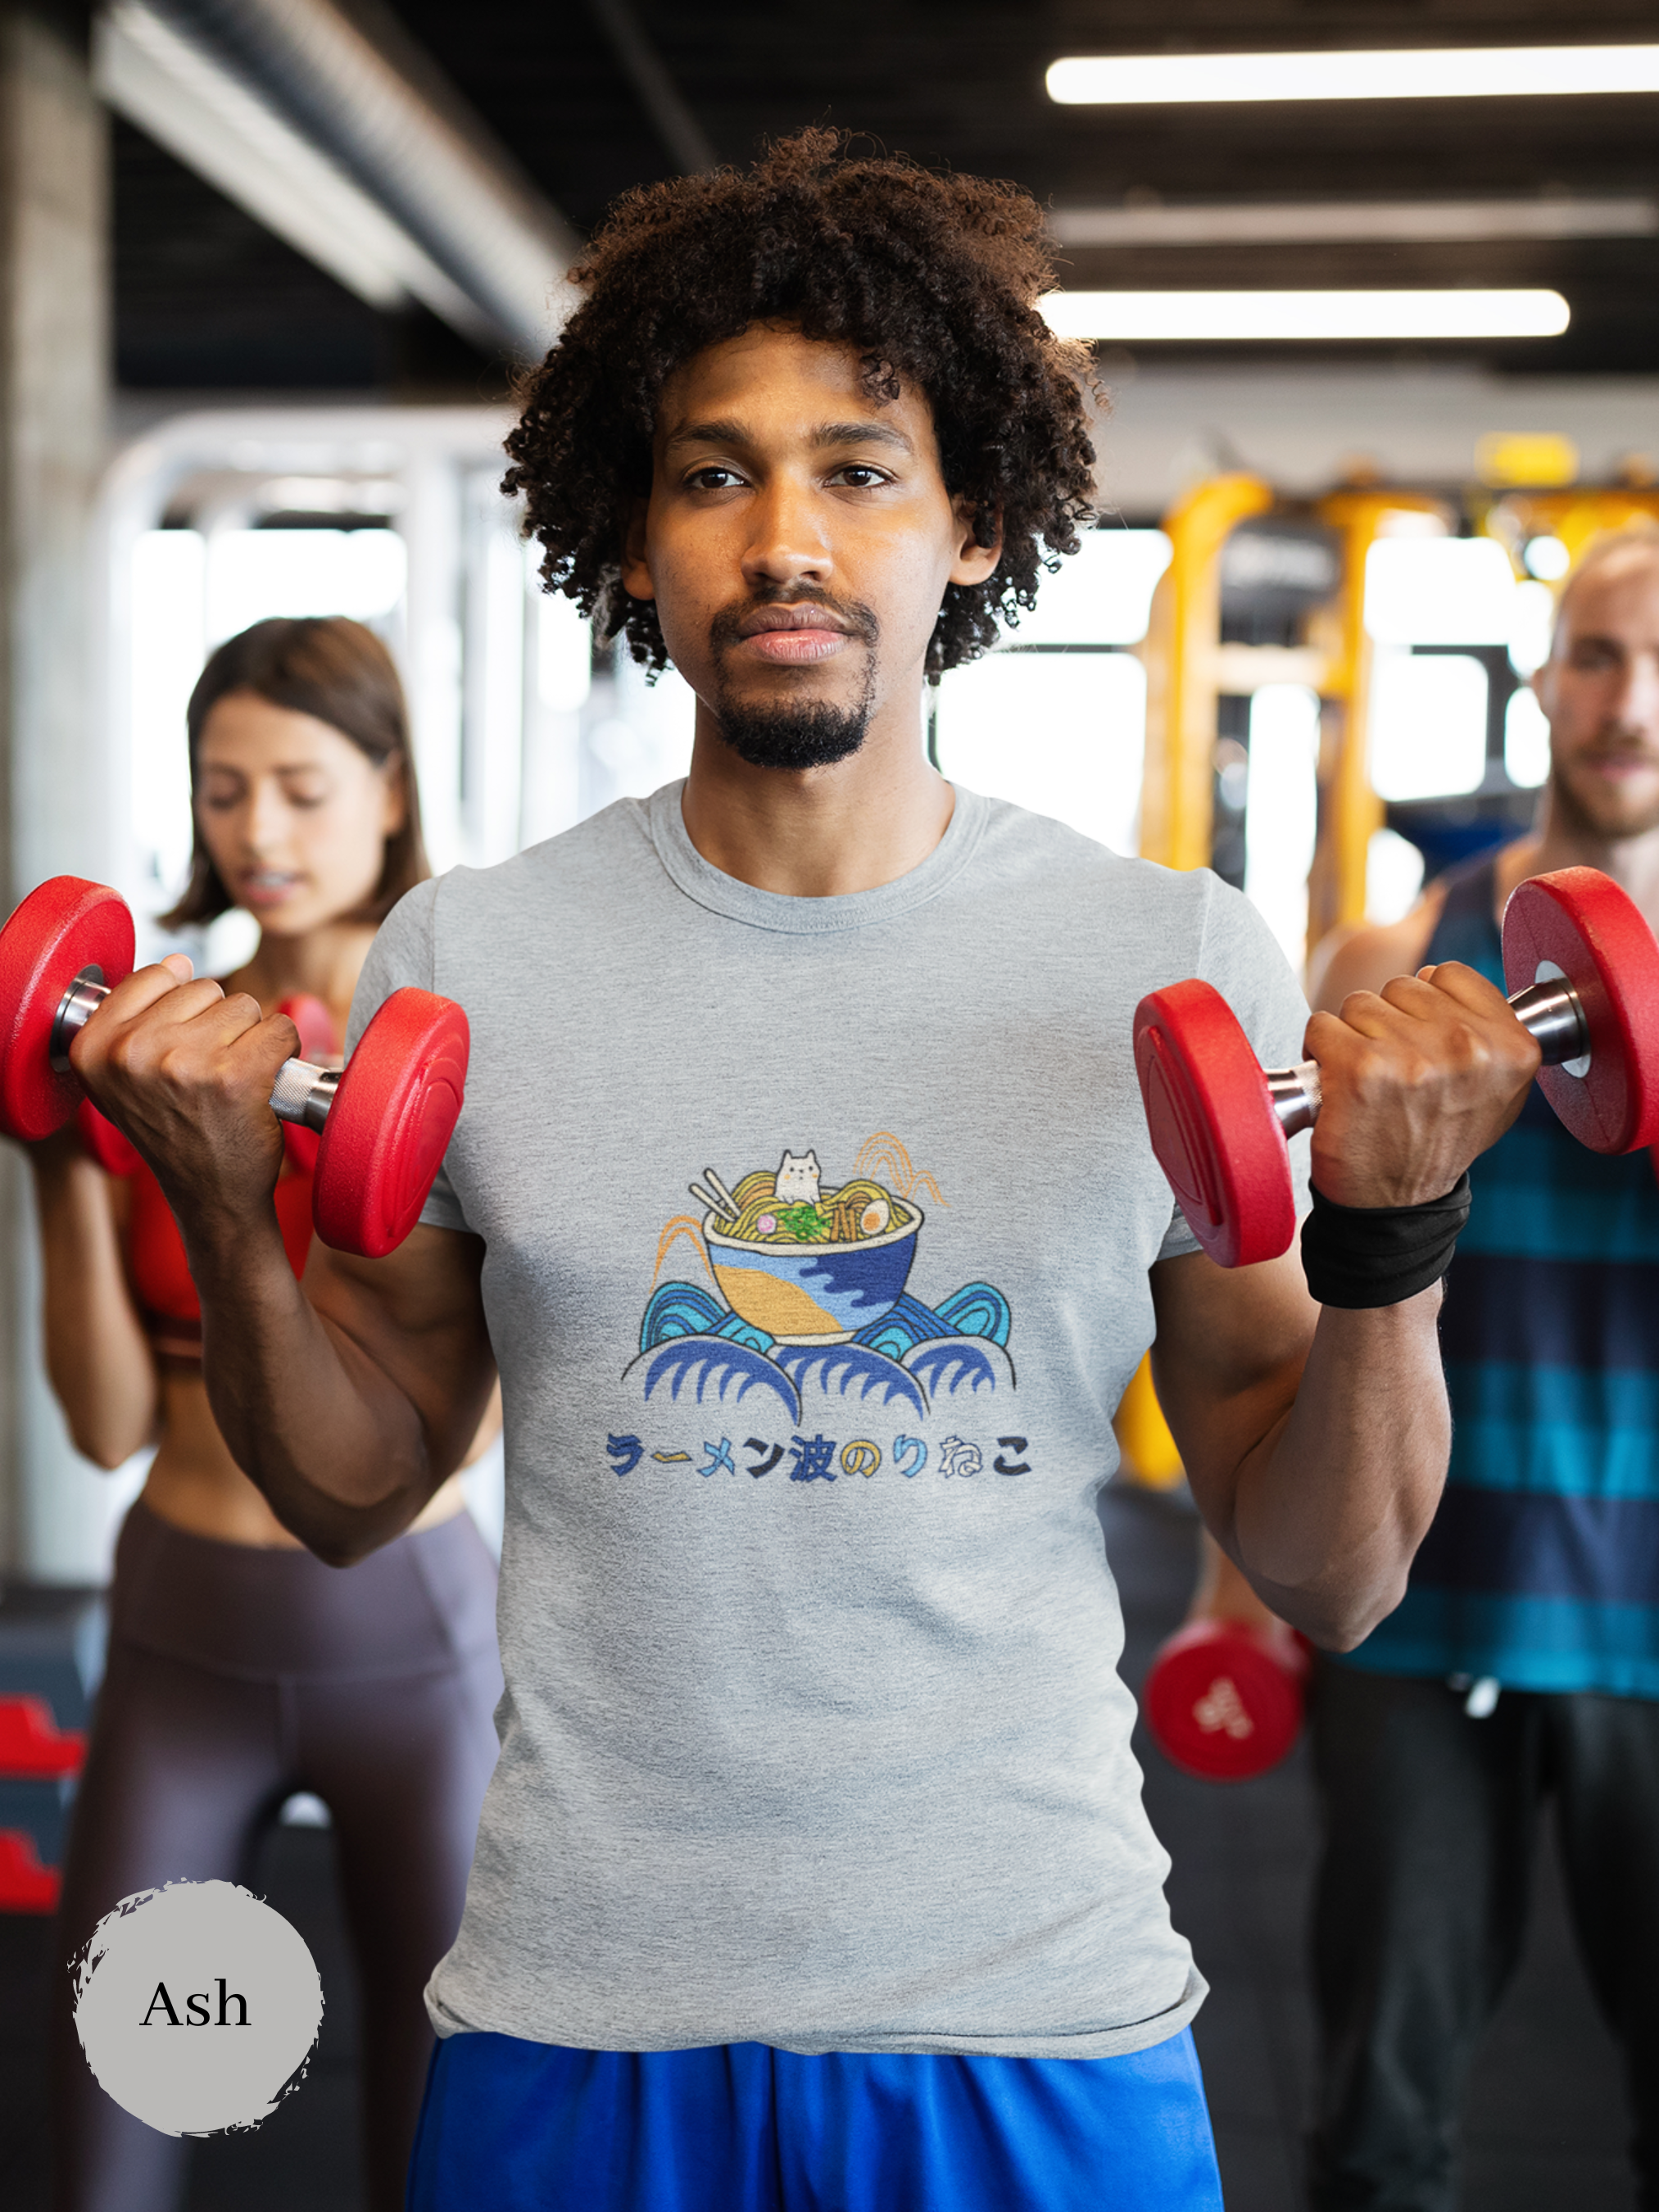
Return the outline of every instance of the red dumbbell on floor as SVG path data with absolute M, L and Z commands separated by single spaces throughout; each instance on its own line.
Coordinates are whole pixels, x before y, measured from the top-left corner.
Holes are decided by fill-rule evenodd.
M 1577 866 L 1524 881 L 1506 907 L 1502 940 L 1510 1004 L 1544 1053 L 1539 1083 L 1559 1117 L 1577 1139 L 1600 1153 L 1626 1152 L 1659 1139 L 1659 946 L 1638 907 L 1600 872 Z M 1194 979 L 1149 994 L 1135 1010 L 1134 1053 L 1153 1149 L 1195 1236 L 1213 1261 L 1228 1268 L 1278 1257 L 1289 1248 L 1296 1226 L 1287 1139 L 1317 1119 L 1321 1093 L 1317 1063 L 1264 1072 L 1227 1004 L 1210 985 Z
M 283 1063 L 270 1097 L 279 1120 L 319 1133 L 313 1202 L 315 1232 L 331 1247 L 363 1256 L 382 1257 L 403 1242 L 418 1218 L 461 1109 L 471 1040 L 465 1014 L 453 1002 L 416 988 L 395 991 L 373 1018 L 345 1069 L 337 1072 L 298 1058 Z M 27 1142 L 46 1138 L 75 1115 L 83 1095 L 70 1069 L 68 1048 L 110 991 L 132 971 L 135 940 L 131 915 L 117 891 L 77 878 L 50 879 L 22 902 L 0 933 L 0 1130 Z

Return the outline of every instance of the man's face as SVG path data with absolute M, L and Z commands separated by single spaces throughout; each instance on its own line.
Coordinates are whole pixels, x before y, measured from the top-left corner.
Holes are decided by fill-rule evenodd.
M 1534 685 L 1551 726 L 1554 803 L 1571 827 L 1594 836 L 1612 840 L 1636 836 L 1659 828 L 1659 551 L 1637 548 L 1608 556 L 1571 589 L 1561 611 L 1553 656 L 1538 672 Z
M 635 520 L 622 574 L 635 597 L 654 599 L 669 655 L 734 750 L 757 766 L 793 769 L 822 766 L 854 752 L 872 727 L 916 743 L 924 657 L 947 582 L 980 582 L 994 569 L 999 550 L 974 545 L 971 514 L 945 491 L 928 401 L 908 386 L 896 400 L 879 405 L 864 392 L 857 353 L 775 325 L 760 325 L 694 356 L 665 384 L 658 411 L 652 495 Z

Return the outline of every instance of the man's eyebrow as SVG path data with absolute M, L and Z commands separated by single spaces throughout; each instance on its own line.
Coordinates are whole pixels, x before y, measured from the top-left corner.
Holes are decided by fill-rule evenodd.
M 871 443 L 883 444 L 894 447 L 908 454 L 915 453 L 912 442 L 896 426 L 879 421 L 862 421 L 827 423 L 820 426 L 815 434 L 816 443 L 830 446 L 853 446 Z
M 898 428 L 878 420 L 830 422 L 819 425 L 812 434 L 813 443 L 820 447 L 842 447 L 874 443 L 893 447 L 907 454 L 914 454 L 914 444 Z M 730 417 L 681 424 L 665 441 L 667 450 L 686 446 L 708 446 L 741 448 L 750 443 L 751 433 L 744 424 Z
M 665 441 L 668 448 L 684 445 L 705 445 L 741 447 L 748 442 L 749 432 L 743 424 L 734 419 L 726 418 L 682 424 L 673 430 Z

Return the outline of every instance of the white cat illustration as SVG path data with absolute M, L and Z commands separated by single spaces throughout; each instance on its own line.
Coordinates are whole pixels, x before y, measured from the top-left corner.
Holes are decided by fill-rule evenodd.
M 791 1155 L 786 1149 L 775 1177 L 775 1195 L 781 1202 L 817 1204 L 820 1194 L 820 1170 L 814 1150 L 802 1156 Z

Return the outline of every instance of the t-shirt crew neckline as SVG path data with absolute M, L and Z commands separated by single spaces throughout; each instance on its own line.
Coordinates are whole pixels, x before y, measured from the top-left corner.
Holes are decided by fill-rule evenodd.
M 835 934 L 899 918 L 939 893 L 969 864 L 979 843 L 988 812 L 988 801 L 957 785 L 951 818 L 936 847 L 915 869 L 884 884 L 857 893 L 815 898 L 772 892 L 747 884 L 714 867 L 695 848 L 683 820 L 684 779 L 659 788 L 644 805 L 648 830 L 664 869 L 678 889 L 697 903 L 719 915 L 759 928 L 798 934 Z

